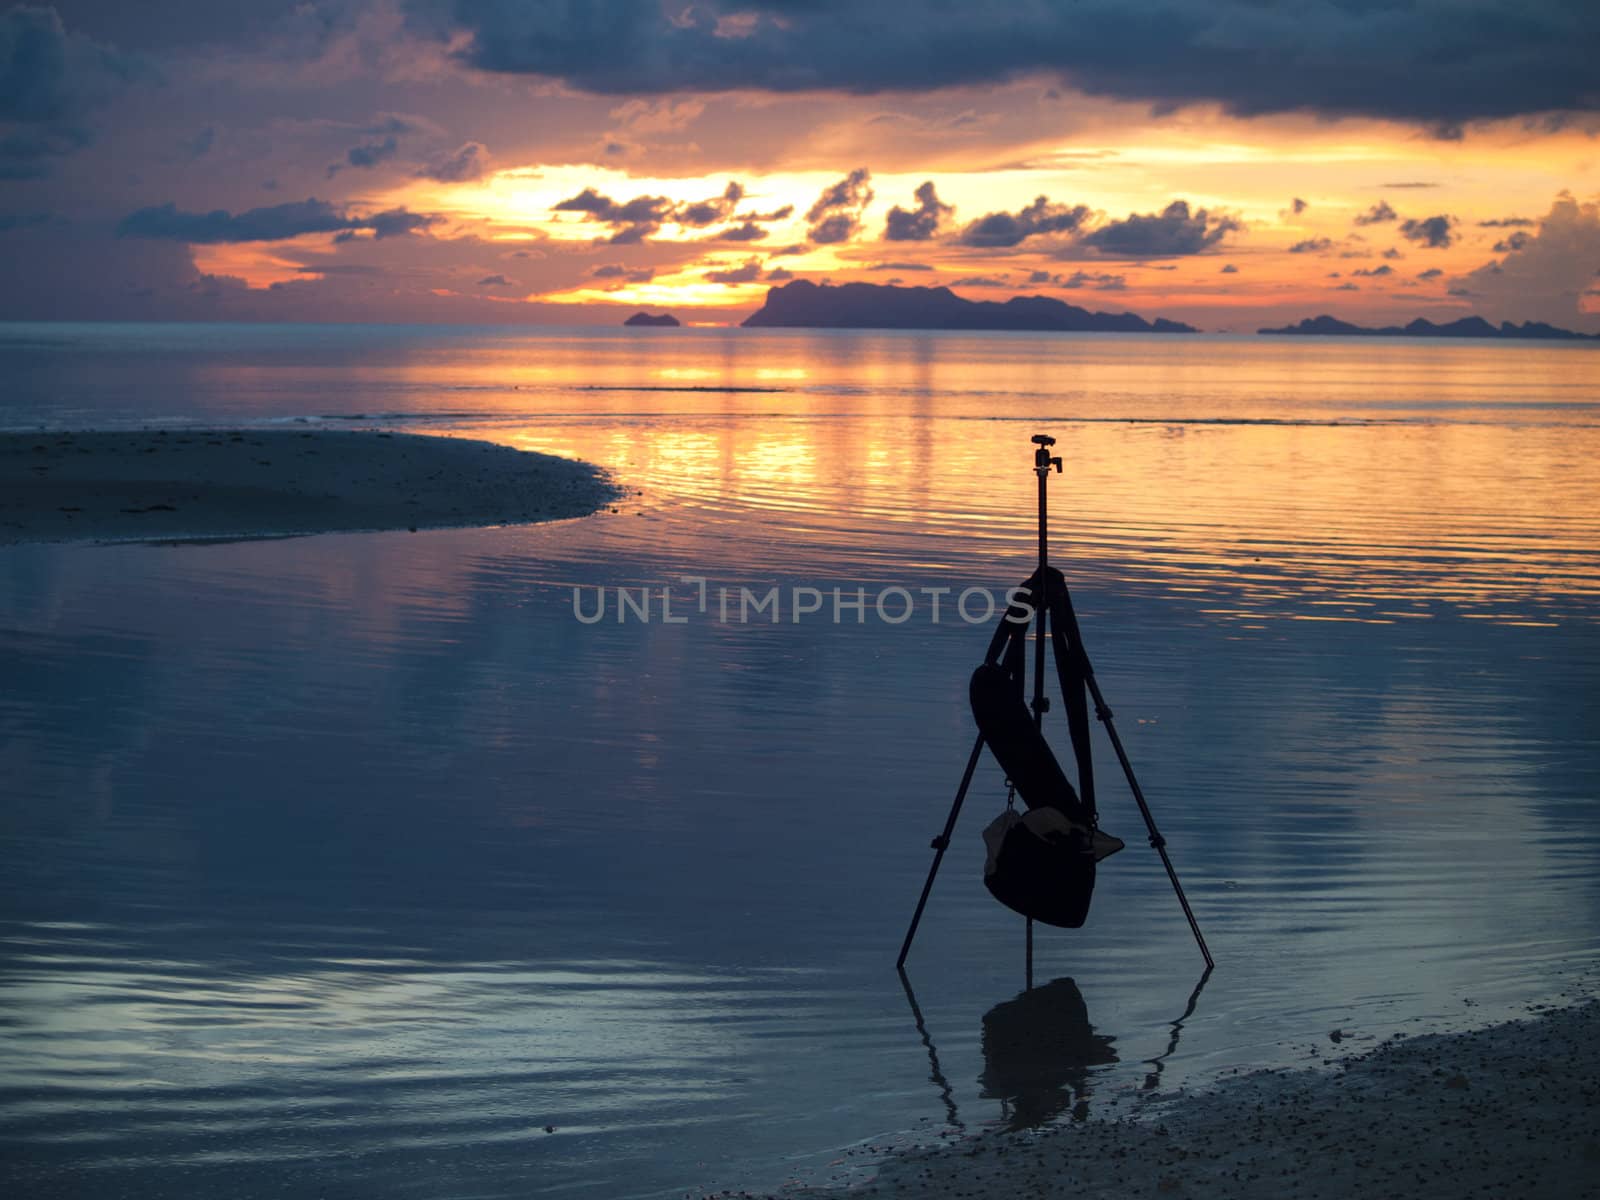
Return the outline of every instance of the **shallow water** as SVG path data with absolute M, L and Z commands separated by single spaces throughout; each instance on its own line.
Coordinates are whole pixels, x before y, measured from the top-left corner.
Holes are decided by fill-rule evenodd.
M 1397 1031 L 1471 1024 L 1588 987 L 1599 946 L 1600 362 L 1587 347 L 1299 340 L 780 332 L 0 326 L 5 428 L 304 422 L 465 434 L 599 461 L 633 492 L 614 512 L 562 525 L 192 546 L 22 547 L 0 552 L 0 767 L 6 780 L 0 889 L 0 1174 L 33 1195 L 663 1196 L 859 1171 L 873 1148 L 1000 1125 L 1107 1115 L 1237 1065 L 1313 1062 Z M 1023 1002 L 1022 925 L 983 892 L 979 830 L 1005 803 L 998 771 L 981 768 L 911 959 L 909 997 L 891 966 L 973 736 L 963 692 L 990 632 L 950 612 L 963 588 L 1003 592 L 1031 570 L 1034 479 L 1027 436 L 1053 431 L 1068 469 L 1052 483 L 1054 538 L 1101 682 L 1219 965 L 1182 1022 L 1202 964 L 1108 751 L 1101 756 L 1102 821 L 1131 846 L 1106 864 L 1087 928 L 1037 931 L 1035 982 L 1071 979 Z M 740 590 L 780 589 L 781 620 L 737 621 Z M 898 585 L 917 607 L 898 625 L 874 611 L 875 596 Z M 655 590 L 650 622 L 619 608 L 616 588 Z M 794 589 L 816 588 L 822 609 L 793 618 Z M 833 588 L 868 605 L 833 622 Z

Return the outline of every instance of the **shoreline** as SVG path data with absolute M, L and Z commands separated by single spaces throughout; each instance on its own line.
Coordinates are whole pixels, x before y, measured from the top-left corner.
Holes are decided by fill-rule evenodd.
M 865 1182 L 845 1187 L 799 1187 L 781 1196 L 841 1200 L 954 1197 L 982 1200 L 1034 1197 L 1109 1198 L 1142 1195 L 1213 1200 L 1265 1200 L 1388 1196 L 1419 1200 L 1453 1200 L 1472 1195 L 1566 1200 L 1600 1195 L 1600 1029 L 1600 1000 L 1591 999 L 1468 1032 L 1393 1037 L 1377 1047 L 1322 1070 L 1276 1068 L 1229 1076 L 1117 1120 L 1090 1119 L 1023 1134 L 985 1133 L 969 1140 L 895 1153 Z
M 151 430 L 131 432 L 76 432 L 0 433 L 0 547 L 41 543 L 166 542 L 278 538 L 336 532 L 367 532 L 536 523 L 586 516 L 615 501 L 621 494 L 601 469 L 586 463 L 465 438 L 360 430 Z

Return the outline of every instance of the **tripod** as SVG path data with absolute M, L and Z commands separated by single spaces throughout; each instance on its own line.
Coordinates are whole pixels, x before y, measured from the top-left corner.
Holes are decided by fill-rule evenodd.
M 1034 471 L 1038 478 L 1038 569 L 1016 590 L 986 653 L 985 663 L 1003 670 L 1020 692 L 1023 688 L 1029 620 L 1035 618 L 1032 711 L 1034 737 L 1038 737 L 1051 702 L 1045 693 L 1045 646 L 1048 638 L 1053 651 L 1078 768 L 1081 805 L 1092 832 L 1097 828 L 1086 697 L 1092 699 L 1097 719 L 1103 723 L 1146 827 L 1151 847 L 1158 853 L 1209 971 L 1214 963 L 1123 746 L 1083 645 L 1064 577 L 1048 563 L 1047 485 L 1051 472 L 1062 473 L 1062 459 L 1049 453 L 1056 440 L 1048 435 L 1035 435 Z M 969 787 L 988 737 L 980 730 L 968 760 L 942 833 L 931 841 L 934 858 L 896 962 L 897 969 L 904 966 Z M 1026 924 L 1027 976 L 1032 979 L 1032 917 Z M 1008 767 L 1012 783 L 1028 798 L 1030 780 L 1020 779 Z M 1018 747 L 991 745 L 998 758 L 1008 758 Z M 1048 765 L 1059 776 L 1059 770 L 1051 759 Z

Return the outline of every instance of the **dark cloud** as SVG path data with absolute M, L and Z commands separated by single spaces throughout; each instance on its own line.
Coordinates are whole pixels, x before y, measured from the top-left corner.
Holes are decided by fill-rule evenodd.
M 194 49 L 258 49 L 269 44 L 273 54 L 283 57 L 316 56 L 331 38 L 351 29 L 369 7 L 360 0 L 252 0 L 248 3 L 222 4 L 214 0 L 162 0 L 158 3 L 132 4 L 114 0 L 51 0 L 64 14 L 70 27 L 94 37 L 131 48 L 155 52 Z
M 253 209 L 236 214 L 220 209 L 205 213 L 182 212 L 172 203 L 139 210 L 122 219 L 115 230 L 119 238 L 166 240 L 195 244 L 249 243 L 286 240 L 308 234 L 335 233 L 348 241 L 359 230 L 371 230 L 379 239 L 415 233 L 440 220 L 436 217 L 396 208 L 361 218 L 313 197 L 303 201 Z
M 613 231 L 609 242 L 618 245 L 635 244 L 658 231 L 663 223 L 671 218 L 676 206 L 668 198 L 657 196 L 642 196 L 621 204 L 589 187 L 582 192 L 556 204 L 553 211 L 585 213 L 589 219 L 609 226 Z
M 1393 275 L 1393 268 L 1386 264 L 1373 268 L 1366 268 L 1355 270 L 1352 274 L 1359 277 L 1381 277 Z
M 1389 247 L 1382 252 L 1382 257 L 1386 259 L 1393 260 L 1403 259 L 1404 255 L 1400 250 L 1394 247 Z
M 1360 286 L 1352 282 L 1346 282 L 1337 286 L 1334 290 L 1345 291 L 1360 291 Z
M 401 208 L 381 212 L 364 219 L 359 226 L 371 229 L 378 240 L 415 234 L 443 219 L 433 215 L 416 213 Z
M 1226 264 L 1221 268 L 1219 273 L 1228 274 L 1238 273 L 1237 265 L 1231 264 Z
M 1292 212 L 1297 215 L 1302 213 L 1309 208 L 1309 203 L 1300 197 L 1294 197 L 1292 200 Z
M 1238 115 L 1293 111 L 1408 119 L 1445 133 L 1461 121 L 1600 107 L 1594 62 L 1600 61 L 1600 30 L 1583 0 L 1526 0 L 1516 5 L 1454 0 L 1415 5 L 1397 0 L 1332 0 L 1287 10 L 1250 0 L 1082 0 L 1012 6 L 1000 17 L 982 5 L 954 5 L 934 0 L 884 0 L 864 6 L 853 0 L 700 0 L 691 6 L 647 0 L 612 0 L 604 6 L 488 0 L 401 0 L 412 29 L 450 45 L 468 65 L 487 71 L 549 76 L 590 92 L 624 95 L 747 90 L 788 93 L 822 90 L 863 93 L 984 85 L 1041 72 L 1088 93 L 1170 107 L 1213 102 Z
M 591 277 L 598 279 L 615 279 L 627 283 L 649 283 L 654 277 L 654 269 L 649 267 L 641 268 L 630 268 L 623 264 L 612 263 L 595 267 L 590 273 Z
M 794 209 L 794 205 L 787 205 L 768 213 L 755 213 L 749 212 L 736 214 L 733 219 L 737 221 L 760 223 L 768 223 L 785 220 L 792 216 Z
M 1078 271 L 1065 278 L 1057 281 L 1059 286 L 1065 289 L 1091 288 L 1095 290 L 1108 291 L 1124 290 L 1126 286 L 1126 276 Z
M 1084 205 L 1069 206 L 1051 203 L 1046 196 L 1040 195 L 1030 204 L 1015 214 L 1003 212 L 990 213 L 966 226 L 958 237 L 962 245 L 983 248 L 1002 248 L 1014 246 L 1035 235 L 1076 232 L 1091 215 L 1091 210 Z
M 848 241 L 859 228 L 859 218 L 849 213 L 836 213 L 823 219 L 809 228 L 808 239 L 815 244 L 834 244 Z
M 480 179 L 488 171 L 489 153 L 482 143 L 469 141 L 450 155 L 426 166 L 417 172 L 418 176 L 442 182 L 466 182 Z
M 1289 252 L 1294 254 L 1309 253 L 1323 253 L 1332 249 L 1334 244 L 1332 240 L 1326 237 L 1318 237 L 1303 240 L 1294 244 L 1289 247 Z
M 735 213 L 731 218 L 736 224 L 718 233 L 713 239 L 717 241 L 746 242 L 761 240 L 769 236 L 769 231 L 762 228 L 763 224 L 786 220 L 792 216 L 795 208 L 791 205 L 786 205 L 768 213 L 754 212 Z
M 1440 183 L 1429 181 L 1401 181 L 1383 183 L 1381 187 L 1392 189 L 1427 189 L 1440 187 Z
M 408 135 L 433 128 L 433 123 L 424 118 L 407 116 L 399 114 L 381 114 L 377 119 L 359 128 L 360 133 L 367 136 L 379 137 Z
M 866 269 L 870 271 L 931 271 L 935 269 L 931 264 L 905 261 L 871 263 Z
M 1024 282 L 1031 285 L 1046 284 L 1073 290 L 1088 288 L 1105 291 L 1125 290 L 1126 276 L 1106 273 L 1096 273 L 1079 270 L 1065 276 L 1044 270 L 1033 270 Z
M 90 117 L 131 81 L 155 76 L 145 61 L 66 30 L 55 8 L 16 5 L 0 15 L 0 121 L 14 126 L 0 140 L 0 179 L 32 179 L 49 175 L 56 160 L 85 147 L 95 139 Z
M 1495 243 L 1492 250 L 1496 253 L 1508 253 L 1524 249 L 1531 240 L 1533 235 L 1524 230 L 1517 230 L 1504 239 Z
M 760 260 L 752 258 L 736 268 L 704 272 L 704 278 L 711 282 L 719 283 L 731 286 L 759 281 L 762 276 L 762 268 Z
M 514 285 L 512 281 L 502 274 L 494 274 L 477 279 L 477 286 L 509 287 Z
M 366 277 L 388 274 L 384 268 L 368 264 L 347 264 L 326 262 L 297 265 L 294 269 L 297 273 L 311 275 Z
M 767 271 L 765 277 L 766 282 L 783 282 L 791 280 L 796 277 L 794 272 L 782 267 L 778 267 Z
M 1012 286 L 1005 277 L 987 276 L 978 275 L 961 278 L 953 281 L 949 286 L 954 287 L 989 288 L 1007 288 Z
M 736 182 L 729 182 L 721 196 L 708 200 L 684 205 L 674 211 L 673 218 L 677 224 L 697 228 L 703 227 L 725 220 L 743 198 L 743 186 Z
M 1600 259 L 1600 200 L 1581 202 L 1568 193 L 1561 193 L 1540 223 L 1535 234 L 1451 284 L 1466 286 L 1482 300 L 1483 315 L 1493 320 L 1537 320 L 1593 332 L 1600 324 L 1596 314 L 1582 309 L 1580 296 L 1593 282 Z
M 1443 270 L 1439 268 L 1430 268 L 1421 272 L 1417 275 L 1417 279 L 1422 280 L 1429 280 L 1437 278 L 1444 274 Z
M 192 294 L 210 301 L 219 301 L 231 295 L 236 297 L 248 292 L 248 284 L 240 277 L 212 274 L 202 274 L 188 284 L 186 290 Z M 274 289 L 283 288 L 282 281 L 271 284 Z
M 119 320 L 149 318 L 154 296 L 179 295 L 197 276 L 189 248 L 174 242 L 120 240 L 98 227 L 52 219 L 5 238 L 0 254 L 0 274 L 10 285 L 0 290 L 0 320 L 102 319 Z
M 920 185 L 914 194 L 919 206 L 913 211 L 894 206 L 887 215 L 884 239 L 890 241 L 926 241 L 934 237 L 943 221 L 955 213 L 953 208 L 940 202 L 936 194 L 934 183 L 930 180 Z
M 817 244 L 831 244 L 846 241 L 859 229 L 862 212 L 874 197 L 870 184 L 870 172 L 865 168 L 857 168 L 838 182 L 825 189 L 805 215 L 809 225 L 808 240 Z
M 1355 217 L 1353 223 L 1358 226 L 1368 226 L 1383 223 L 1392 222 L 1398 220 L 1398 214 L 1385 200 L 1374 205 L 1366 212 Z
M 806 219 L 811 222 L 819 220 L 827 213 L 836 209 L 862 207 L 871 200 L 870 173 L 865 167 L 853 169 L 846 177 L 824 189 L 818 199 L 807 213 Z
M 24 180 L 42 178 L 49 175 L 54 166 L 54 160 L 68 155 L 88 145 L 93 139 L 93 133 L 86 127 L 62 124 L 34 127 L 22 126 L 0 138 L 0 180 Z
M 1490 219 L 1477 222 L 1479 228 L 1529 228 L 1535 226 L 1539 223 L 1530 218 L 1508 218 Z
M 602 195 L 592 188 L 586 188 L 578 194 L 557 203 L 554 207 L 554 211 L 576 212 L 587 214 L 600 220 L 609 221 L 618 219 L 615 214 L 623 207 L 609 197 Z M 668 202 L 663 198 L 656 198 L 656 202 L 663 207 L 663 212 Z
M 1451 245 L 1454 240 L 1453 228 L 1456 223 L 1455 218 L 1447 215 L 1439 215 L 1423 219 L 1405 220 L 1400 227 L 1400 234 L 1407 239 L 1430 248 L 1445 248 Z
M 327 202 L 312 198 L 303 201 L 258 208 L 235 214 L 219 209 L 204 214 L 181 211 L 172 203 L 139 210 L 122 219 L 117 228 L 118 237 L 172 240 L 195 244 L 238 243 L 285 240 L 306 234 L 347 231 L 357 227 L 361 223 Z
M 0 120 L 31 124 L 43 124 L 78 121 L 110 100 L 123 84 L 152 73 L 143 60 L 68 32 L 54 8 L 16 5 L 0 16 Z
M 380 141 L 362 144 L 348 149 L 346 156 L 346 164 L 352 167 L 362 169 L 370 169 L 395 156 L 398 151 L 398 139 L 391 135 Z
M 1228 215 L 1212 219 L 1204 208 L 1191 211 L 1186 201 L 1176 200 L 1159 214 L 1132 214 L 1124 220 L 1113 221 L 1085 235 L 1081 243 L 1109 256 L 1131 258 L 1155 258 L 1199 254 L 1218 246 L 1229 233 L 1241 231 L 1244 225 Z
M 584 213 L 588 219 L 609 227 L 612 232 L 608 242 L 617 245 L 637 244 L 658 231 L 664 223 L 673 223 L 685 227 L 698 228 L 726 220 L 743 197 L 742 185 L 730 181 L 721 196 L 709 200 L 679 205 L 662 196 L 643 196 L 621 203 L 590 188 L 555 205 L 553 211 Z

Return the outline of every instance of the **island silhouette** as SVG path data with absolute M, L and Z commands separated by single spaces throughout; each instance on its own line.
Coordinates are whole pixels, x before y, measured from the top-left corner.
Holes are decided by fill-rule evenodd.
M 1442 325 L 1420 317 L 1403 326 L 1363 327 L 1325 314 L 1302 320 L 1298 324 L 1276 328 L 1261 328 L 1257 332 L 1263 335 L 1471 338 L 1556 340 L 1600 340 L 1600 335 L 1589 335 L 1534 321 L 1517 324 L 1506 320 L 1497 326 L 1478 316 L 1469 316 Z
M 834 285 L 799 280 L 770 289 L 763 307 L 741 323 L 746 328 L 826 328 L 1181 333 L 1199 332 L 1193 326 L 1160 318 L 1149 321 L 1129 311 L 1118 314 L 1095 312 L 1044 296 L 1018 296 L 1004 302 L 971 301 L 955 295 L 948 287 L 907 287 L 861 283 Z

